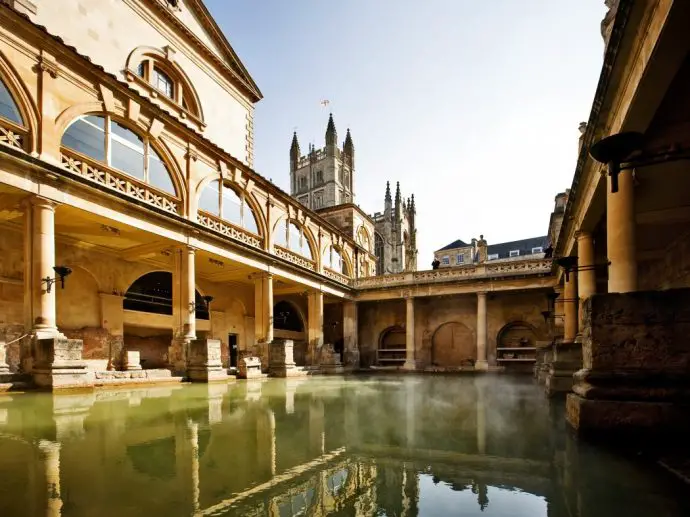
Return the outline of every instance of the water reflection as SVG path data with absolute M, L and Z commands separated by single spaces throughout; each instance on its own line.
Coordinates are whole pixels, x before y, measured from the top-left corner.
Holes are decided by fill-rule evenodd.
M 565 430 L 561 406 L 550 404 L 529 380 L 514 380 L 504 377 L 384 377 L 375 378 L 274 380 L 211 385 L 179 386 L 66 395 L 35 394 L 0 396 L 0 516 L 194 516 L 269 515 L 275 517 L 304 515 L 401 516 L 459 515 L 580 517 L 619 515 L 690 515 L 681 487 L 655 472 L 575 441 Z

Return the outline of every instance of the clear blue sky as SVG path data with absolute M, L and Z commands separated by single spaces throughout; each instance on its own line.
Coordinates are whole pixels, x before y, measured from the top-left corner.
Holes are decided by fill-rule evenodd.
M 295 127 L 304 151 L 310 141 L 322 147 L 329 110 L 333 112 L 340 143 L 350 126 L 356 150 L 355 201 L 368 213 L 382 210 L 386 180 L 400 181 L 404 197 L 416 194 L 419 268 L 429 269 L 433 251 L 456 239 L 469 240 L 483 233 L 489 244 L 546 234 L 555 195 L 571 185 L 576 159 L 579 122 L 588 118 L 603 58 L 604 47 L 599 24 L 606 11 L 603 0 L 231 0 L 205 1 L 265 96 L 255 110 L 255 170 L 289 192 L 289 144 Z M 322 99 L 331 100 L 328 109 L 319 104 Z

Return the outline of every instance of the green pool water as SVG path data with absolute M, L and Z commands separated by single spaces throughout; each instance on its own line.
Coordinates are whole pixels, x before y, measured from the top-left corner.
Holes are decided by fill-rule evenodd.
M 531 380 L 498 376 L 381 376 L 376 377 L 316 378 L 100 391 L 86 394 L 57 395 L 35 393 L 0 396 L 0 517 L 247 516 L 462 516 L 559 517 L 632 516 L 677 517 L 690 515 L 690 491 L 664 472 L 574 439 L 565 426 L 562 403 L 549 402 Z

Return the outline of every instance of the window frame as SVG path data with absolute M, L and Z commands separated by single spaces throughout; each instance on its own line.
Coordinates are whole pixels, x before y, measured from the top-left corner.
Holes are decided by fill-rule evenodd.
M 442 256 L 441 259 L 441 264 L 444 265 L 450 265 L 450 257 L 448 256 Z
M 537 247 L 532 247 L 531 254 L 543 253 L 543 246 L 539 246 Z
M 487 261 L 490 260 L 495 260 L 499 258 L 499 254 L 497 253 L 493 253 L 495 254 L 491 254 L 487 255 Z
M 160 152 L 156 149 L 156 145 L 152 143 L 153 139 L 147 135 L 143 135 L 114 118 L 108 113 L 85 113 L 73 119 L 62 134 L 60 142 L 61 146 L 104 165 L 148 186 L 166 194 L 180 199 L 179 188 L 167 162 L 162 157 Z M 125 147 L 136 152 L 141 152 L 133 143 L 112 131 L 112 123 L 116 123 L 141 139 L 143 147 L 142 157 L 144 174 L 143 178 L 134 175 L 130 172 L 113 165 L 112 154 L 112 140 Z M 80 121 L 103 133 L 104 143 L 104 161 L 63 144 L 64 137 L 72 126 Z M 162 163 L 169 177 L 172 188 L 172 193 L 150 182 L 150 169 L 151 149 L 154 157 Z M 102 129 L 86 119 L 90 116 L 102 118 L 105 123 Z
M 456 255 L 456 265 L 460 265 L 465 263 L 464 258 L 465 257 L 464 253 L 461 253 Z
M 218 213 L 211 212 L 199 206 L 198 210 L 217 217 L 223 221 L 238 227 L 258 237 L 261 237 L 261 229 L 254 208 L 246 201 L 247 193 L 234 187 L 230 182 L 225 181 L 221 178 L 210 181 L 204 188 L 204 191 L 209 188 L 214 183 L 218 183 Z M 223 205 L 224 201 L 223 188 L 224 187 L 234 192 L 240 200 L 240 223 L 223 217 Z M 256 232 L 246 226 L 247 208 L 256 228 Z
M 509 258 L 517 257 L 520 256 L 520 250 L 510 250 L 509 253 Z

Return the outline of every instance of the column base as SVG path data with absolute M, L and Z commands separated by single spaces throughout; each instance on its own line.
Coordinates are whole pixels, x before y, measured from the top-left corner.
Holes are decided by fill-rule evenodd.
M 221 344 L 220 340 L 214 339 L 196 339 L 190 342 L 189 347 L 187 374 L 188 379 L 192 382 L 207 382 L 228 381 L 228 376 L 227 371 L 222 367 L 221 356 Z
M 575 393 L 569 393 L 566 402 L 566 419 L 579 435 L 597 438 L 632 439 L 642 439 L 646 441 L 652 436 L 663 436 L 666 440 L 671 434 L 684 440 L 690 430 L 690 414 L 688 407 L 676 403 L 660 401 L 608 400 L 587 399 Z
M 409 371 L 414 371 L 417 369 L 416 362 L 414 359 L 409 359 L 407 360 L 406 360 L 403 366 L 403 369 Z
M 545 389 L 547 396 L 551 397 L 560 394 L 571 392 L 574 382 L 573 375 L 582 368 L 582 347 L 580 343 L 568 342 L 564 342 L 555 344 L 553 350 L 553 360 L 545 380 Z
M 62 335 L 47 338 L 39 339 L 35 341 L 35 358 L 32 371 L 33 380 L 36 386 L 53 390 L 87 388 L 94 388 L 94 373 L 88 372 L 86 363 L 82 360 L 83 340 L 69 339 Z
M 489 370 L 489 366 L 488 361 L 484 360 L 478 360 L 477 362 L 476 360 L 474 367 L 475 371 L 480 371 L 484 372 Z
M 270 344 L 270 353 L 269 376 L 283 378 L 305 376 L 308 374 L 303 370 L 297 368 L 293 358 L 294 344 L 292 340 L 279 340 Z
M 186 372 L 186 360 L 189 344 L 193 339 L 189 337 L 176 337 L 171 341 L 171 345 L 168 349 L 168 369 L 172 372 L 173 376 L 184 376 Z

